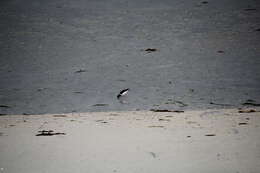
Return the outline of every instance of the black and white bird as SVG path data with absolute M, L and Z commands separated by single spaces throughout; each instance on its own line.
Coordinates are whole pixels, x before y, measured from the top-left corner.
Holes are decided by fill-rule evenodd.
M 128 93 L 130 89 L 128 88 L 121 90 L 119 94 L 117 95 L 117 99 L 120 99 L 120 97 L 124 96 Z

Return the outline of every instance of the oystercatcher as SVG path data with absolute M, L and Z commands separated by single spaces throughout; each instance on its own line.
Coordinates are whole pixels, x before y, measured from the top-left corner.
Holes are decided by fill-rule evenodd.
M 118 99 L 123 96 L 124 96 L 128 93 L 130 89 L 128 88 L 121 90 L 119 94 L 117 95 L 117 99 Z

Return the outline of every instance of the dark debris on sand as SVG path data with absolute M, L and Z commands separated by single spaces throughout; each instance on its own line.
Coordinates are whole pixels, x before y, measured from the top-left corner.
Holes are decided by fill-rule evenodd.
M 56 132 L 55 134 L 53 130 L 42 130 L 37 132 L 39 132 L 39 133 L 35 135 L 38 136 L 47 136 L 62 135 L 66 135 L 66 133 L 64 133 Z
M 146 51 L 148 53 L 154 52 L 158 50 L 154 48 L 148 48 L 143 51 Z
M 226 106 L 234 106 L 230 104 L 221 103 L 210 102 L 211 105 Z
M 249 113 L 260 112 L 260 111 L 258 111 L 254 109 L 239 109 L 239 111 L 237 112 L 242 113 Z
M 184 113 L 184 111 L 180 110 L 175 110 L 161 109 L 150 109 L 150 111 L 155 112 L 171 112 L 180 113 Z
M 216 136 L 216 134 L 207 134 L 204 136 Z
M 75 71 L 75 73 L 82 73 L 87 71 L 83 69 L 82 69 Z
M 0 108 L 12 108 L 10 106 L 6 105 L 0 105 Z

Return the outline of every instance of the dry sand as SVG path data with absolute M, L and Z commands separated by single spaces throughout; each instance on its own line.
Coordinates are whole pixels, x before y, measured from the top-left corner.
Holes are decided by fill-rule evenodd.
M 0 172 L 3 173 L 73 173 L 71 172 L 79 173 L 83 172 L 88 173 L 112 173 L 116 172 L 125 173 L 156 173 L 160 172 L 169 173 L 218 173 L 222 172 L 235 173 L 260 173 L 260 112 L 244 113 L 238 113 L 238 109 L 215 110 L 193 111 L 187 111 L 184 113 L 158 113 L 147 111 L 125 112 L 73 113 L 75 114 L 43 115 L 16 115 L 0 116 Z M 41 136 L 36 136 L 40 130 L 53 130 L 53 133 L 65 133 L 65 135 Z

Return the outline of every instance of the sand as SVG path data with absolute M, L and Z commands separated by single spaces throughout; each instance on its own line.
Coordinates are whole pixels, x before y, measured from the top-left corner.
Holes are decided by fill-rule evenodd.
M 101 173 L 105 172 L 138 173 L 156 173 L 160 172 L 169 173 L 210 173 L 228 172 L 231 173 L 260 173 L 260 112 L 244 113 L 238 113 L 238 109 L 211 109 L 213 110 L 193 111 L 186 111 L 183 113 L 160 113 L 148 111 L 118 112 L 103 112 L 81 113 L 62 114 L 30 115 L 14 115 L 0 116 L 0 172 L 9 173 L 60 173 L 82 172 Z M 36 136 L 41 134 L 40 130 L 52 130 L 55 135 L 51 136 Z

